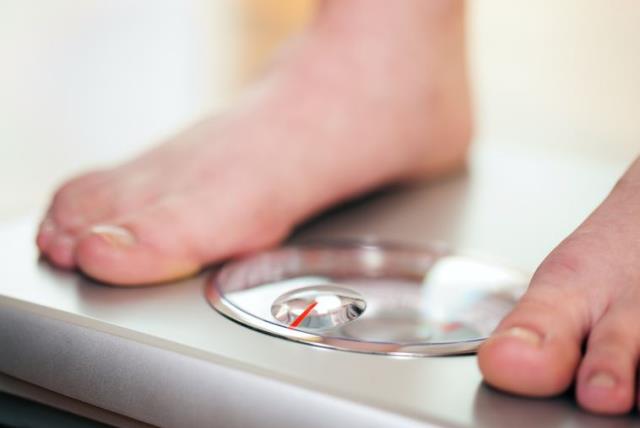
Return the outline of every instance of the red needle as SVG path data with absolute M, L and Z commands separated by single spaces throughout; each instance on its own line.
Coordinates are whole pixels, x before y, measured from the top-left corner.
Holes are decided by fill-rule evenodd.
M 295 328 L 299 326 L 302 322 L 309 314 L 317 304 L 316 300 L 306 307 L 304 311 L 289 325 L 289 328 Z

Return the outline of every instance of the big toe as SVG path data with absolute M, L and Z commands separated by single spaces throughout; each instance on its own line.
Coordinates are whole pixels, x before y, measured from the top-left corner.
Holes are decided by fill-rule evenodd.
M 88 234 L 77 243 L 76 252 L 76 263 L 81 270 L 88 275 L 103 282 L 120 285 L 140 285 L 177 279 L 197 272 L 201 265 L 197 258 L 171 247 L 163 237 L 139 233 L 136 223 L 118 225 L 108 224 L 97 225 L 91 228 Z
M 103 282 L 119 285 L 143 285 L 174 280 L 196 273 L 207 263 L 272 244 L 278 241 L 286 235 L 285 230 L 269 227 L 256 220 L 247 218 L 230 210 L 214 210 L 202 204 L 194 204 L 187 198 L 182 197 L 154 205 L 138 212 L 105 224 L 94 225 L 77 243 L 75 258 L 79 268 L 88 275 Z
M 479 365 L 486 382 L 499 389 L 523 395 L 543 397 L 562 393 L 572 384 L 581 356 L 581 348 L 588 325 L 584 299 L 580 294 L 561 286 L 551 286 L 534 280 L 528 292 L 514 310 L 505 318 L 496 331 L 480 348 L 478 354 Z
M 195 251 L 191 242 L 192 234 L 188 224 L 179 213 L 178 207 L 151 207 L 123 218 L 92 226 L 84 236 L 77 242 L 75 258 L 79 268 L 88 275 L 103 282 L 121 285 L 138 285 L 172 280 L 192 274 L 200 268 L 203 261 L 199 254 Z

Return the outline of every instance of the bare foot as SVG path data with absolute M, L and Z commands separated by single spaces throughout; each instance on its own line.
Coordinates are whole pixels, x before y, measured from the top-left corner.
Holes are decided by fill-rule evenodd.
M 637 372 L 640 353 L 640 227 L 638 221 L 640 210 L 640 161 L 636 161 L 607 198 L 581 226 L 549 255 L 536 272 L 528 291 L 514 311 L 503 320 L 493 337 L 482 346 L 479 352 L 480 367 L 488 383 L 504 390 L 530 396 L 548 396 L 561 393 L 575 382 L 577 399 L 581 406 L 594 413 L 614 414 L 630 412 L 636 401 L 638 385 Z
M 403 180 L 417 175 L 436 174 L 462 163 L 469 138 L 470 122 L 463 49 L 463 14 L 461 2 L 412 0 L 389 7 L 385 1 L 355 1 L 327 0 L 319 10 L 316 18 L 302 39 L 232 110 L 220 117 L 207 119 L 141 157 L 112 169 L 90 173 L 69 181 L 56 194 L 36 239 L 42 253 L 59 267 L 78 268 L 97 279 L 114 284 L 144 284 L 174 279 L 197 272 L 203 265 L 244 252 L 270 246 L 284 239 L 293 227 L 312 214 L 340 200 L 390 182 Z

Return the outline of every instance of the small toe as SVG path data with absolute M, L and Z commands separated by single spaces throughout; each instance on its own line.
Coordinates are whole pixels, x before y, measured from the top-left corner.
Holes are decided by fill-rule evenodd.
M 71 269 L 75 267 L 75 259 L 74 255 L 75 239 L 71 236 L 65 233 L 58 233 L 56 236 L 51 238 L 51 242 L 47 245 L 46 252 L 46 257 L 57 267 L 65 269 Z
M 614 303 L 592 329 L 587 345 L 587 349 L 578 373 L 576 395 L 580 405 L 591 412 L 606 414 L 617 414 L 629 412 L 633 407 L 636 384 L 636 370 L 640 345 L 640 331 L 636 327 L 638 299 L 633 299 L 633 304 L 628 301 Z
M 54 239 L 56 234 L 56 229 L 55 224 L 51 218 L 47 217 L 41 222 L 38 230 L 36 238 L 36 242 L 37 246 L 41 253 L 45 253 L 47 249 L 51 243 Z

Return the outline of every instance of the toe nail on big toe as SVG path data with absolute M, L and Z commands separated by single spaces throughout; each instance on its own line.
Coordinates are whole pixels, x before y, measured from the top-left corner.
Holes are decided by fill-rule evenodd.
M 90 232 L 101 237 L 111 245 L 118 247 L 125 247 L 132 246 L 135 242 L 134 236 L 126 229 L 122 227 L 111 225 L 97 225 L 91 228 Z

